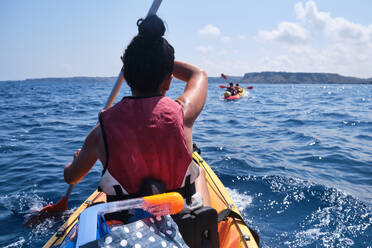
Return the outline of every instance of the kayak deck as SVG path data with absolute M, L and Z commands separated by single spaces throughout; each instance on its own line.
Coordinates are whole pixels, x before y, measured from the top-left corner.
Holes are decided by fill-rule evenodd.
M 228 218 L 228 221 L 221 221 L 218 225 L 219 238 L 220 242 L 220 247 L 247 247 L 251 248 L 258 247 L 258 244 L 255 239 L 249 227 L 241 219 L 233 218 Z M 210 167 L 197 152 L 193 152 L 193 158 L 206 172 L 206 176 L 208 189 L 211 203 L 211 207 L 215 208 L 217 211 L 219 213 L 227 208 L 229 208 L 238 214 L 242 217 L 240 213 L 235 204 L 229 195 L 227 190 L 219 179 Z
M 226 221 L 221 221 L 218 225 L 220 247 L 247 247 L 252 248 L 259 247 L 250 229 L 242 219 L 243 218 L 233 218 L 229 217 Z M 218 213 L 228 208 L 235 212 L 241 217 L 241 214 L 230 197 L 227 190 L 213 171 L 197 152 L 192 153 L 193 158 L 206 172 L 207 185 L 208 187 L 211 203 L 211 207 L 215 208 Z M 106 202 L 106 197 L 105 193 L 96 190 L 83 203 L 68 219 L 49 240 L 43 247 L 46 248 L 60 246 L 66 238 L 66 237 L 75 235 L 76 230 L 75 226 L 78 222 L 78 218 L 81 212 L 91 205 L 100 202 Z

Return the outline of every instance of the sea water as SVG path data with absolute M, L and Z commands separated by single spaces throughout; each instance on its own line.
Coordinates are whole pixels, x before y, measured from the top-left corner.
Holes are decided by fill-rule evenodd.
M 277 85 L 273 84 L 255 85 L 244 98 L 233 101 L 222 100 L 223 90 L 218 87 L 219 81 L 211 78 L 206 104 L 193 129 L 194 142 L 201 148 L 203 157 L 226 186 L 248 224 L 260 234 L 262 247 L 372 247 L 372 85 Z M 50 81 L 15 82 L 0 83 L 0 247 L 41 247 L 59 227 L 67 217 L 46 220 L 33 228 L 23 227 L 24 216 L 46 205 L 58 201 L 68 188 L 63 179 L 63 167 L 72 160 L 74 151 L 81 147 L 86 136 L 97 121 L 97 115 L 103 107 L 113 86 L 113 82 L 55 82 Z M 73 210 L 83 202 L 97 186 L 101 173 L 102 165 L 98 162 L 82 182 L 75 186 L 69 201 L 69 208 Z M 174 80 L 168 95 L 174 99 L 183 92 L 184 83 Z M 118 99 L 130 93 L 127 85 L 121 88 Z

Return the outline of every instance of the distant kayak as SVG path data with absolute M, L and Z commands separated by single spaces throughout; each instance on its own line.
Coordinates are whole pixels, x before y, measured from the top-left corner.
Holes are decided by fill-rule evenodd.
M 224 94 L 223 98 L 226 100 L 233 100 L 241 98 L 246 94 L 246 92 L 244 88 L 240 88 L 239 91 L 239 93 L 235 95 L 231 95 L 230 92 L 226 91 Z

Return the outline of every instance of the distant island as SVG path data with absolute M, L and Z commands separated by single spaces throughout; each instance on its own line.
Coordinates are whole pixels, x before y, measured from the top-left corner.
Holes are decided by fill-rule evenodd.
M 355 77 L 348 77 L 333 73 L 303 73 L 281 72 L 254 72 L 250 73 L 246 73 L 243 77 L 233 76 L 228 76 L 228 81 L 253 84 L 372 84 L 372 78 L 367 79 L 363 79 Z M 106 82 L 110 83 L 116 81 L 117 77 L 64 77 L 56 78 L 51 78 L 27 79 L 24 80 L 0 81 L 0 83 L 7 82 L 50 82 L 57 83 L 80 82 L 82 83 L 87 82 Z M 209 77 L 209 83 L 227 83 L 224 79 L 220 77 Z
M 241 83 L 260 84 L 266 84 L 270 83 L 281 84 L 372 84 L 372 78 L 367 79 L 363 79 L 354 77 L 348 77 L 333 73 L 302 73 L 280 72 L 254 72 L 252 73 L 246 73 L 240 81 Z

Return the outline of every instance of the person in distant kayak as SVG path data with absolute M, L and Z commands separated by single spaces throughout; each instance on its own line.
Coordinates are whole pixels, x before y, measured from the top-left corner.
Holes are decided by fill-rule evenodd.
M 153 15 L 137 22 L 138 32 L 127 47 L 122 57 L 123 65 L 122 71 L 127 83 L 131 89 L 132 95 L 124 98 L 112 107 L 100 113 L 99 122 L 87 136 L 81 150 L 76 151 L 76 156 L 72 162 L 66 165 L 64 172 L 65 181 L 70 184 L 75 184 L 81 181 L 99 158 L 104 169 L 99 188 L 108 195 L 108 200 L 136 197 L 140 193 L 143 180 L 153 179 L 164 183 L 166 191 L 178 191 L 186 198 L 186 208 L 192 209 L 203 205 L 208 206 L 210 202 L 205 179 L 205 171 L 197 166 L 194 162 L 191 155 L 193 151 L 192 130 L 194 122 L 202 110 L 206 100 L 208 79 L 206 73 L 196 66 L 183 62 L 174 60 L 174 49 L 163 37 L 165 30 L 163 21 L 157 15 Z M 175 100 L 165 96 L 170 87 L 173 77 L 185 82 L 185 92 Z
M 226 92 L 228 92 L 232 95 L 236 95 L 237 93 L 237 92 L 233 84 L 234 83 L 229 83 L 229 85 L 226 90 L 228 91 Z
M 234 89 L 235 87 L 236 92 L 239 93 L 240 93 L 242 89 L 240 88 L 239 83 L 236 83 Z

